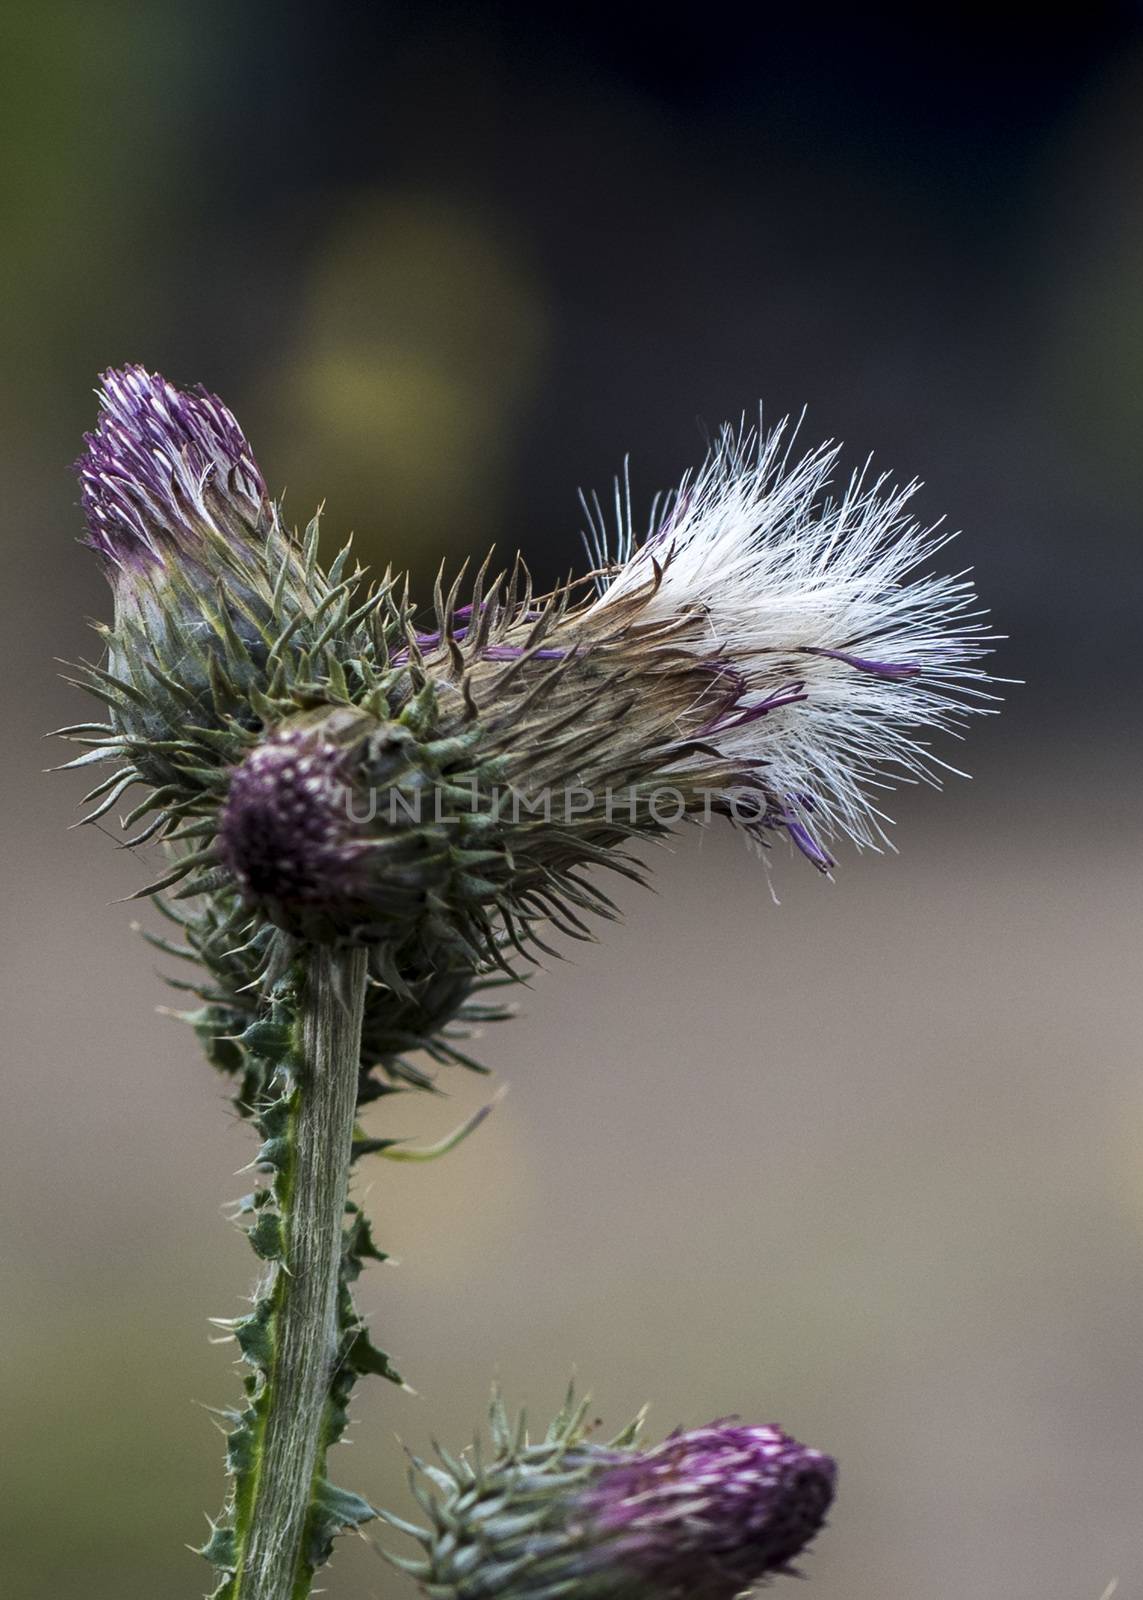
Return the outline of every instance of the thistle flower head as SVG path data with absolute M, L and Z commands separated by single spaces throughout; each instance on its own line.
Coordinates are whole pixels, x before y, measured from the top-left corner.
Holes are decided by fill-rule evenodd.
M 76 463 L 89 543 L 115 571 L 132 570 L 173 562 L 209 564 L 212 550 L 226 554 L 229 546 L 265 537 L 271 513 L 267 490 L 250 446 L 229 408 L 202 386 L 183 391 L 137 364 L 104 372 L 99 393 L 101 412 L 96 428 L 85 436 L 86 450 Z
M 322 599 L 297 541 L 281 525 L 249 443 L 227 406 L 201 386 L 185 391 L 137 364 L 102 374 L 99 418 L 76 465 L 87 529 L 86 543 L 97 552 L 113 589 L 114 625 L 99 628 L 108 649 L 105 664 L 85 671 L 85 680 L 111 707 L 109 752 L 129 758 L 142 781 L 181 800 L 197 789 L 178 774 L 203 765 L 201 753 L 188 748 L 181 762 L 174 757 L 190 726 L 214 734 L 235 723 L 248 728 L 256 719 L 253 703 L 271 680 L 268 664 L 274 640 Z
M 773 1575 L 786 1572 L 823 1525 L 834 1494 L 837 1467 L 830 1457 L 800 1444 L 777 1427 L 722 1421 L 674 1435 L 655 1447 L 637 1446 L 638 1422 L 606 1446 L 584 1437 L 584 1407 L 570 1401 L 540 1444 L 531 1444 L 521 1428 L 511 1431 L 497 1401 L 493 1411 L 494 1460 L 459 1461 L 441 1451 L 443 1468 L 416 1463 L 437 1488 L 435 1497 L 418 1495 L 433 1524 L 428 1531 L 388 1519 L 420 1540 L 425 1558 L 400 1562 L 435 1600 L 551 1600 L 565 1594 L 598 1600 L 731 1600 Z

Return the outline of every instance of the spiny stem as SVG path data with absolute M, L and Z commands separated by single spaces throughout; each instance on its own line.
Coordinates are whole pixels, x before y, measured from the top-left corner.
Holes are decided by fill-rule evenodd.
M 301 1055 L 290 1164 L 284 1176 L 283 1254 L 274 1285 L 273 1350 L 265 1393 L 266 1409 L 249 1504 L 249 1514 L 233 1588 L 235 1600 L 292 1600 L 309 1592 L 309 1570 L 302 1548 L 315 1477 L 322 1469 L 331 1376 L 339 1349 L 338 1298 L 358 1076 L 367 956 L 364 947 L 341 951 L 315 947 L 308 956 L 299 1003 Z

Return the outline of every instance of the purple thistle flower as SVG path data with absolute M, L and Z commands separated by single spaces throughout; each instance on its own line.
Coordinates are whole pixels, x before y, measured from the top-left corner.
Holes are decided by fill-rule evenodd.
M 142 779 L 160 789 L 185 786 L 158 746 L 172 747 L 189 725 L 217 730 L 231 720 L 250 726 L 252 697 L 268 684 L 267 660 L 274 640 L 310 601 L 304 559 L 298 541 L 283 528 L 246 437 L 228 408 L 202 386 L 183 391 L 138 364 L 104 372 L 99 391 L 100 415 L 76 464 L 87 530 L 86 543 L 98 553 L 114 594 L 114 622 L 101 631 L 108 654 L 92 680 L 111 706 L 113 731 L 123 739 Z
M 655 1447 L 637 1449 L 638 1420 L 607 1445 L 585 1438 L 586 1403 L 576 1406 L 571 1397 L 542 1442 L 530 1443 L 522 1426 L 512 1429 L 497 1398 L 491 1418 L 496 1457 L 490 1462 L 440 1453 L 443 1468 L 414 1462 L 436 1488 L 433 1500 L 418 1492 L 418 1500 L 430 1513 L 431 1528 L 422 1530 L 385 1513 L 389 1523 L 420 1540 L 423 1558 L 389 1558 L 417 1578 L 432 1600 L 553 1600 L 573 1593 L 580 1600 L 731 1600 L 775 1575 L 793 1573 L 792 1563 L 822 1528 L 834 1494 L 837 1472 L 831 1457 L 803 1445 L 776 1426 L 744 1426 L 729 1418 L 673 1435 Z
M 99 397 L 102 410 L 96 428 L 85 436 L 86 451 L 75 464 L 88 531 L 87 543 L 115 568 L 133 568 L 174 558 L 204 562 L 210 544 L 241 542 L 264 536 L 272 515 L 265 485 L 249 444 L 229 409 L 202 386 L 180 391 L 160 375 L 137 364 L 104 372 Z
M 775 1426 L 744 1426 L 725 1420 L 688 1432 L 677 1432 L 660 1445 L 603 1468 L 573 1504 L 588 1533 L 590 1560 L 630 1569 L 632 1588 L 659 1597 L 687 1596 L 691 1600 L 728 1600 L 774 1573 L 785 1572 L 822 1527 L 834 1493 L 837 1466 L 829 1456 L 804 1446 Z

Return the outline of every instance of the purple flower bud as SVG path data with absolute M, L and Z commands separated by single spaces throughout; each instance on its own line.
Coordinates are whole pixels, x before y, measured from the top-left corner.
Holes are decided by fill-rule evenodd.
M 729 1600 L 770 1574 L 785 1571 L 822 1527 L 834 1493 L 836 1467 L 831 1457 L 802 1445 L 775 1426 L 743 1426 L 725 1421 L 671 1436 L 660 1445 L 603 1468 L 575 1502 L 575 1515 L 583 1518 L 589 1541 L 588 1563 L 618 1564 L 630 1570 L 633 1589 L 644 1582 L 648 1596 L 688 1596 L 692 1600 Z
M 97 551 L 114 593 L 114 625 L 100 629 L 108 651 L 102 666 L 86 678 L 111 705 L 111 728 L 122 740 L 142 780 L 158 789 L 186 791 L 186 784 L 167 755 L 191 727 L 220 731 L 232 722 L 251 726 L 251 699 L 268 685 L 273 644 L 311 601 L 299 542 L 282 527 L 248 442 L 230 410 L 205 389 L 179 390 L 161 376 L 136 365 L 104 372 L 99 393 L 101 413 L 76 464 L 89 546 Z M 182 766 L 203 767 L 201 750 Z
M 267 490 L 249 444 L 227 406 L 201 386 L 185 392 L 137 364 L 103 373 L 99 395 L 102 412 L 95 429 L 85 436 L 86 450 L 76 463 L 90 544 L 116 569 L 177 560 L 206 562 L 211 544 L 244 542 L 264 534 L 271 516 Z
M 342 775 L 347 759 L 346 749 L 318 728 L 285 725 L 256 746 L 234 770 L 219 820 L 218 851 L 223 862 L 233 874 L 245 897 L 274 921 L 300 932 L 317 924 L 334 924 L 351 915 L 363 892 L 360 858 L 365 848 L 351 820 L 350 791 Z
M 385 1513 L 391 1524 L 420 1540 L 423 1558 L 389 1557 L 417 1579 L 434 1600 L 551 1600 L 574 1593 L 578 1600 L 732 1600 L 773 1575 L 794 1572 L 791 1565 L 823 1526 L 835 1490 L 836 1463 L 822 1452 L 806 1447 L 775 1426 L 744 1426 L 729 1419 L 673 1435 L 655 1447 L 636 1449 L 637 1421 L 607 1445 L 585 1437 L 586 1406 L 570 1399 L 542 1442 L 530 1443 L 522 1425 L 512 1429 L 497 1398 L 491 1415 L 495 1459 L 466 1461 L 441 1452 L 441 1467 L 414 1463 L 435 1487 L 432 1499 L 418 1492 L 432 1525 L 423 1530 Z

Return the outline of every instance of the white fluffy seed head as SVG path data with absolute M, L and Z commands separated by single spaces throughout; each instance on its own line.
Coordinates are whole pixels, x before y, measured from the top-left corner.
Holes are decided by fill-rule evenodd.
M 927 564 L 955 535 L 919 523 L 906 509 L 919 484 L 893 485 L 885 474 L 871 480 L 868 462 L 839 493 L 830 493 L 841 448 L 829 442 L 794 458 L 795 429 L 784 422 L 768 432 L 725 427 L 700 470 L 656 506 L 648 533 L 640 544 L 633 537 L 629 490 L 616 484 L 617 553 L 610 557 L 606 523 L 596 500 L 589 508 L 588 548 L 602 574 L 595 615 L 644 591 L 648 621 L 691 615 L 703 620 L 688 648 L 741 678 L 744 690 L 710 736 L 725 755 L 758 764 L 767 786 L 788 811 L 795 839 L 801 829 L 817 842 L 842 835 L 874 848 L 887 841 L 877 795 L 901 781 L 938 782 L 940 771 L 952 771 L 928 747 L 931 730 L 955 731 L 969 714 L 993 709 L 989 675 L 979 663 L 991 641 L 967 575 L 934 575 Z

